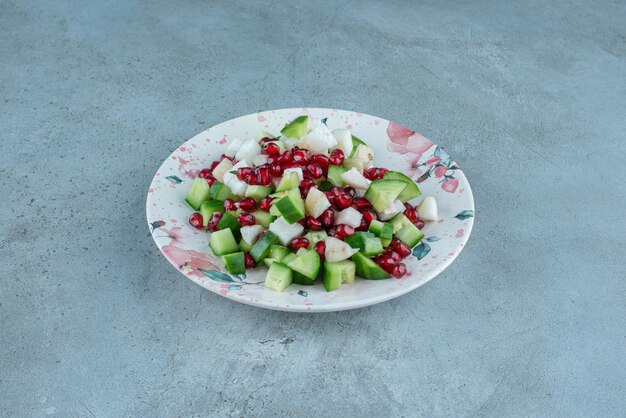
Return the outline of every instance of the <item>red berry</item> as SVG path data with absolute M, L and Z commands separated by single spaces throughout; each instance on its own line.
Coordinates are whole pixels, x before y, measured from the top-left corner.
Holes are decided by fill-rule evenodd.
M 313 163 L 308 166 L 308 170 L 312 178 L 317 179 L 321 178 L 323 175 L 323 170 L 320 165 L 316 163 Z
M 206 179 L 210 177 L 212 177 L 212 170 L 208 168 L 205 168 L 201 170 L 200 171 L 198 175 L 200 178 Z
M 367 223 L 369 225 L 375 218 L 376 220 L 376 216 L 374 212 L 370 210 L 365 210 L 362 212 L 363 218 Z
M 265 186 L 269 185 L 272 181 L 269 168 L 265 166 L 261 166 L 256 169 L 256 175 L 258 184 Z
M 267 164 L 271 166 L 273 164 L 278 162 L 278 156 L 269 156 L 267 159 Z
M 334 211 L 330 208 L 329 208 L 324 211 L 320 217 L 321 222 L 324 227 L 329 228 L 333 226 L 334 222 L 334 216 L 335 218 Z
M 205 179 L 207 183 L 209 186 L 213 185 L 214 182 L 217 181 L 216 178 L 211 175 Z
M 305 218 L 307 217 L 303 218 L 298 221 L 297 222 L 301 225 L 306 228 L 307 226 L 307 218 Z
M 319 241 L 315 244 L 314 248 L 322 260 L 324 259 L 326 245 L 324 241 Z
M 220 212 L 214 212 L 212 216 L 207 225 L 208 229 L 212 231 L 213 232 L 217 231 L 217 225 L 220 221 L 222 217 L 222 213 Z
M 238 221 L 241 226 L 251 226 L 255 224 L 255 217 L 249 213 L 245 213 L 238 216 Z
M 244 252 L 244 259 L 245 267 L 248 268 L 254 268 L 256 264 L 255 260 L 252 257 L 249 252 Z
M 422 229 L 425 225 L 425 222 L 421 220 L 419 220 L 419 221 L 415 223 L 415 225 L 418 229 Z
M 419 217 L 418 213 L 415 208 L 411 205 L 407 203 L 405 203 L 405 208 L 404 215 L 414 224 L 419 221 Z
M 352 197 L 354 197 L 356 195 L 356 191 L 353 187 L 349 186 L 348 186 L 343 189 L 345 194 L 346 193 L 348 194 Z
M 331 165 L 340 166 L 343 162 L 345 158 L 343 151 L 339 149 L 336 149 L 331 152 L 329 159 L 329 164 Z
M 255 173 L 253 172 L 251 172 L 251 173 L 247 175 L 245 182 L 250 185 L 258 185 L 257 177 Z
M 353 199 L 353 203 L 359 211 L 367 209 L 371 209 L 372 207 L 370 203 L 366 198 L 362 197 L 358 197 Z
M 221 161 L 219 160 L 217 160 L 212 162 L 210 168 L 209 167 L 210 173 L 212 173 L 215 168 L 216 168 L 218 164 L 219 165 Z
M 300 182 L 300 186 L 299 187 L 301 196 L 303 199 L 307 196 L 309 191 L 314 185 L 313 181 L 309 179 L 305 179 Z
M 270 155 L 275 155 L 280 153 L 280 147 L 275 143 L 269 143 L 265 148 L 263 151 L 265 154 Z
M 235 203 L 233 199 L 232 199 L 229 198 L 224 201 L 224 210 L 227 211 L 234 211 L 237 209 L 237 205 Z
M 330 235 L 338 239 L 344 239 L 345 237 L 353 235 L 355 233 L 355 229 L 349 225 L 341 224 L 330 229 L 329 234 Z
M 307 150 L 303 149 L 297 149 L 292 152 L 294 162 L 300 165 L 306 165 L 309 161 L 309 155 Z
M 296 251 L 301 248 L 305 248 L 308 247 L 308 243 L 309 243 L 308 239 L 303 237 L 295 237 L 291 242 L 290 247 L 295 251 Z
M 310 230 L 319 231 L 317 230 L 322 230 L 323 226 L 321 220 L 318 218 L 309 217 L 307 221 L 307 225 Z
M 273 163 L 270 167 L 270 172 L 273 176 L 277 176 L 277 177 L 282 175 L 284 170 L 283 171 L 283 167 L 279 164 L 277 163 Z
M 400 278 L 404 276 L 407 272 L 406 265 L 403 263 L 397 263 L 394 267 L 391 273 L 393 277 L 398 278 Z
M 259 209 L 263 210 L 264 211 L 269 212 L 270 208 L 271 208 L 271 204 L 273 200 L 271 197 L 267 196 L 266 195 L 259 203 Z
M 253 169 L 249 167 L 242 167 L 237 169 L 237 178 L 241 181 L 245 181 L 249 175 L 250 174 L 253 172 Z
M 344 209 L 349 207 L 351 205 L 352 201 L 352 197 L 348 194 L 345 193 L 335 198 L 335 203 L 340 209 Z
M 405 258 L 411 254 L 411 250 L 408 245 L 401 241 L 396 238 L 394 238 L 391 243 L 390 242 L 389 248 L 400 255 L 401 258 Z
M 320 154 L 315 154 L 311 157 L 311 161 L 317 164 L 324 170 L 328 168 L 329 163 L 329 159 L 326 155 Z
M 189 223 L 194 227 L 200 230 L 203 226 L 203 218 L 201 214 L 197 212 L 194 212 L 189 218 Z
M 369 225 L 367 221 L 362 216 L 360 224 L 357 228 L 354 229 L 357 231 L 365 231 L 367 230 Z
M 291 150 L 286 150 L 281 154 L 279 158 L 279 162 L 283 168 L 288 164 L 293 163 L 293 159 Z
M 391 257 L 377 256 L 375 260 L 380 267 L 385 271 L 391 275 L 395 267 L 396 263 Z
M 400 255 L 390 249 L 387 249 L 381 254 L 377 257 L 388 257 L 392 258 L 395 262 L 399 262 L 401 259 Z
M 336 186 L 332 186 L 330 190 L 330 191 L 333 195 L 334 196 L 339 196 L 343 194 L 343 189 L 340 189 L 342 188 Z
M 253 198 L 249 197 L 244 198 L 244 199 L 237 203 L 237 207 L 238 207 L 245 212 L 252 212 L 256 210 L 256 203 Z

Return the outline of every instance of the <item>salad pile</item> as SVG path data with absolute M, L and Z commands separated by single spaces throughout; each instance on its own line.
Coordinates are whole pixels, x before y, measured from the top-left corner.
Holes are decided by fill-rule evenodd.
M 425 197 L 417 208 L 409 202 L 421 195 L 418 185 L 404 174 L 373 166 L 374 154 L 372 149 L 345 129 L 328 129 L 325 119 L 317 120 L 307 116 L 300 116 L 284 126 L 279 137 L 263 131 L 256 139 L 233 139 L 224 154 L 208 168 L 202 169 L 189 190 L 185 200 L 195 211 L 188 220 L 193 227 L 210 231 L 209 246 L 216 256 L 222 256 L 226 270 L 233 275 L 261 265 L 269 266 L 264 286 L 281 292 L 291 284 L 313 285 L 320 276 L 327 292 L 337 290 L 344 284 L 353 283 L 356 276 L 372 280 L 404 277 L 408 272 L 403 261 L 424 236 L 420 229 L 426 221 L 437 221 L 437 207 L 433 197 Z

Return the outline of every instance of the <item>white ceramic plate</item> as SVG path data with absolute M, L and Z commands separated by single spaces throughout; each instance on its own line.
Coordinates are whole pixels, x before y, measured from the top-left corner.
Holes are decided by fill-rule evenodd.
M 309 108 L 294 108 L 267 111 L 243 116 L 221 123 L 198 134 L 176 149 L 160 167 L 149 188 L 147 199 L 147 218 L 153 238 L 161 251 L 171 264 L 187 277 L 208 290 L 233 300 L 256 306 L 284 311 L 315 312 L 346 310 L 380 303 L 402 295 L 426 283 L 446 268 L 460 253 L 468 239 L 473 225 L 474 203 L 469 183 L 457 164 L 440 148 L 415 131 L 384 119 L 360 113 L 333 109 Z M 413 251 L 413 255 L 404 260 L 409 274 L 405 278 L 370 281 L 359 278 L 353 283 L 333 292 L 326 292 L 321 284 L 312 286 L 292 285 L 281 293 L 264 288 L 263 283 L 267 269 L 263 267 L 248 271 L 247 275 L 230 275 L 226 273 L 220 260 L 208 250 L 208 233 L 194 229 L 186 221 L 193 211 L 184 201 L 187 190 L 199 170 L 208 166 L 224 152 L 228 141 L 236 137 L 244 138 L 255 137 L 261 129 L 277 134 L 285 123 L 302 114 L 307 114 L 318 119 L 326 118 L 330 129 L 347 128 L 375 150 L 374 165 L 404 172 L 418 182 L 422 193 L 417 202 L 424 196 L 434 196 L 437 200 L 440 218 L 439 222 L 428 222 L 423 229 L 426 237 Z

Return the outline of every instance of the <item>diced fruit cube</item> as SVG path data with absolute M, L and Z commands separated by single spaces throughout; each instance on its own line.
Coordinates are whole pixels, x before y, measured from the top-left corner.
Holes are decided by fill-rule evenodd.
M 213 199 L 218 200 L 223 202 L 227 199 L 234 199 L 235 197 L 228 186 L 223 183 L 219 181 L 215 181 L 211 187 L 209 192 L 209 196 Z
M 229 229 L 225 229 L 211 233 L 209 241 L 209 245 L 214 254 L 218 256 L 233 253 L 238 251 L 239 249 L 238 245 L 231 230 Z
M 245 192 L 245 197 L 251 197 L 257 202 L 258 202 L 265 197 L 272 193 L 272 189 L 270 187 L 257 185 L 249 185 Z
M 230 157 L 234 157 L 245 141 L 245 140 L 239 138 L 235 138 L 230 141 L 230 142 L 225 153 L 224 154 Z
M 332 134 L 335 138 L 338 144 L 333 148 L 337 149 L 341 149 L 345 155 L 351 154 L 353 147 L 352 137 L 350 130 L 346 129 L 333 129 Z
M 363 144 L 359 144 L 352 156 L 344 161 L 343 166 L 349 169 L 354 168 L 362 173 L 363 171 L 371 166 L 374 158 L 374 153 L 372 149 L 367 146 Z
M 360 249 L 363 254 L 369 257 L 382 253 L 384 251 L 381 239 L 370 232 L 357 232 L 351 236 L 345 238 L 344 241 L 352 247 Z
M 236 159 L 240 161 L 245 160 L 251 160 L 251 158 L 261 153 L 261 148 L 258 142 L 254 139 L 247 139 L 236 152 Z
M 409 177 L 402 173 L 395 171 L 389 171 L 384 174 L 384 179 L 388 179 L 404 181 L 406 185 L 405 189 L 402 191 L 397 199 L 404 203 L 419 196 L 421 192 L 419 188 L 415 182 Z
M 316 243 L 320 241 L 324 241 L 327 237 L 328 236 L 325 230 L 322 230 L 318 231 L 308 231 L 304 236 L 308 241 L 308 247 L 307 247 L 310 251 L 314 247 Z
M 354 282 L 356 273 L 356 267 L 354 262 L 349 260 L 345 260 L 333 263 L 324 262 L 324 283 L 327 291 L 336 290 L 328 287 L 334 287 L 338 288 L 337 281 L 341 284 L 350 284 Z M 326 278 L 328 278 L 328 285 L 327 287 Z
M 224 174 L 229 171 L 232 170 L 233 166 L 232 161 L 227 158 L 223 158 L 217 166 L 213 169 L 212 174 L 218 181 L 223 182 L 224 180 Z
M 304 218 L 305 216 L 305 206 L 298 189 L 293 189 L 294 193 L 290 193 L 277 201 L 275 205 L 281 215 L 288 223 L 292 224 Z
M 361 213 L 352 207 L 349 207 L 336 214 L 335 220 L 335 224 L 343 224 L 351 226 L 355 228 L 359 227 L 361 222 L 362 217 L 363 217 Z
M 208 223 L 215 212 L 224 212 L 224 207 L 223 202 L 215 200 L 203 202 L 200 207 L 200 213 L 203 218 L 203 227 L 207 227 Z
M 269 268 L 265 281 L 264 286 L 271 289 L 276 291 L 281 292 L 287 288 L 292 282 L 293 278 L 293 274 L 292 270 L 285 265 L 279 262 L 273 262 Z
M 350 152 L 344 154 L 349 158 L 353 157 L 353 156 L 359 145 L 367 145 L 367 144 L 358 138 L 356 136 L 352 135 L 352 148 Z
M 424 235 L 421 230 L 419 230 L 415 225 L 411 224 L 403 227 L 396 234 L 397 238 L 406 244 L 411 248 L 415 247 L 422 239 Z
M 244 252 L 235 252 L 237 253 L 228 254 L 223 256 L 223 260 L 227 271 L 232 274 L 243 274 L 246 272 L 245 263 Z
M 280 261 L 284 259 L 288 254 L 291 254 L 291 251 L 287 248 L 281 245 L 273 245 L 270 247 L 269 258 L 275 259 L 276 261 Z
M 367 190 L 372 181 L 366 178 L 355 168 L 351 168 L 350 170 L 346 170 L 342 175 L 341 173 L 341 178 L 345 184 L 359 190 Z M 330 174 L 330 167 L 329 172 Z
M 257 224 L 263 226 L 264 228 L 268 228 L 271 222 L 273 222 L 276 218 L 276 216 L 271 214 L 271 213 L 259 210 L 252 212 L 252 214 L 255 218 Z
M 391 276 L 386 272 L 374 261 L 363 254 L 357 251 L 352 257 L 352 259 L 355 263 L 356 271 L 356 275 L 365 279 L 372 280 L 388 279 Z
M 305 149 L 313 153 L 327 152 L 331 148 L 338 144 L 336 140 L 326 125 L 321 124 L 304 136 L 297 144 L 299 148 Z
M 419 219 L 426 221 L 438 221 L 438 214 L 436 201 L 434 197 L 428 196 L 420 203 L 418 210 L 419 212 Z
M 188 192 L 185 200 L 194 210 L 198 210 L 203 202 L 208 201 L 210 197 L 209 194 L 210 188 L 206 180 L 202 178 L 196 178 L 192 183 L 191 187 Z
M 297 173 L 293 172 L 285 173 L 284 174 L 276 188 L 276 192 L 280 192 L 290 190 L 298 187 L 300 181 Z
M 324 259 L 328 262 L 335 262 L 344 260 L 349 258 L 356 252 L 358 252 L 358 249 L 354 249 L 348 244 L 336 238 L 328 236 L 325 241 L 326 247 L 324 255 Z
M 373 233 L 380 238 L 382 243 L 383 247 L 387 247 L 391 241 L 393 237 L 393 225 L 389 223 L 383 222 L 377 220 L 373 220 L 370 224 L 368 231 Z
M 395 234 L 401 229 L 406 226 L 412 225 L 412 223 L 403 213 L 399 213 L 393 217 L 389 222 L 393 227 L 393 233 Z
M 297 253 L 297 258 L 289 262 L 287 265 L 290 268 L 295 272 L 297 272 L 314 281 L 319 272 L 320 268 L 321 261 L 319 256 L 315 250 L 304 250 Z
M 398 180 L 378 180 L 371 183 L 365 195 L 375 209 L 380 212 L 384 210 L 393 203 L 406 186 L 405 182 Z
M 344 182 L 342 175 L 349 171 L 345 168 L 340 166 L 330 165 L 328 168 L 328 180 L 334 185 L 339 187 L 343 187 L 345 183 Z
M 251 246 L 256 243 L 260 235 L 264 232 L 264 228 L 260 225 L 253 225 L 251 226 L 244 226 L 240 228 L 241 238 L 242 236 L 242 242 L 246 242 Z
M 377 213 L 380 220 L 386 221 L 392 218 L 400 212 L 404 212 L 405 208 L 404 204 L 397 198 L 395 201 L 382 211 Z
M 301 235 L 304 229 L 304 227 L 298 223 L 290 224 L 282 217 L 279 217 L 269 225 L 269 230 L 278 236 L 281 244 L 286 246 L 296 237 Z
M 260 262 L 269 255 L 270 250 L 271 246 L 277 244 L 279 240 L 277 236 L 271 231 L 267 231 L 260 240 L 255 243 L 249 253 L 256 262 Z
M 318 218 L 325 210 L 331 207 L 331 205 L 325 193 L 321 191 L 316 188 L 311 188 L 308 193 L 306 197 L 305 204 L 306 213 L 310 216 L 314 218 Z
M 220 230 L 227 229 L 231 229 L 234 237 L 238 240 L 241 238 L 240 229 L 241 227 L 234 212 L 225 212 L 221 218 L 217 225 L 217 229 Z
M 309 116 L 304 115 L 298 117 L 285 126 L 281 131 L 281 134 L 286 137 L 293 138 L 302 138 L 307 132 L 308 122 Z

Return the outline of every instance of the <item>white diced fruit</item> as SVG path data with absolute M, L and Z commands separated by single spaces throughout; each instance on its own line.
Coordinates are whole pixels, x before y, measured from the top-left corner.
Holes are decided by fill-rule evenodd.
M 374 153 L 372 149 L 366 145 L 360 144 L 356 149 L 353 156 L 349 158 L 344 161 L 344 166 L 348 168 L 356 168 L 359 172 L 363 172 L 363 171 L 371 166 L 373 162 L 374 157 Z
M 252 157 L 251 161 L 254 166 L 260 166 L 266 164 L 268 160 L 268 156 L 264 154 L 260 154 L 253 157 Z
M 234 138 L 229 144 L 224 154 L 231 157 L 234 157 L 238 151 L 245 141 L 242 139 L 238 138 Z
M 351 186 L 356 189 L 367 190 L 371 182 L 370 180 L 366 178 L 355 168 L 351 168 L 350 170 L 341 174 L 341 178 L 347 185 Z
M 280 139 L 283 143 L 286 149 L 291 149 L 298 143 L 299 139 L 297 138 L 293 138 L 281 136 Z
M 379 220 L 386 221 L 392 218 L 397 214 L 403 212 L 406 208 L 402 202 L 398 200 L 396 200 L 382 211 L 378 213 Z
M 354 249 L 344 242 L 336 238 L 328 236 L 325 240 L 326 246 L 324 256 L 325 261 L 330 262 L 336 262 L 348 259 L 354 254 L 360 250 L 358 248 Z
M 236 160 L 252 159 L 256 155 L 261 154 L 261 148 L 258 142 L 254 139 L 249 139 L 244 142 L 236 153 Z
M 337 214 L 335 220 L 335 224 L 343 224 L 351 226 L 355 228 L 359 227 L 362 219 L 362 214 L 352 207 L 348 207 Z
M 312 153 L 316 153 L 325 152 L 329 149 L 335 146 L 337 142 L 335 138 L 327 127 L 326 125 L 321 124 L 302 138 L 297 145 L 301 148 L 309 150 Z
M 301 235 L 304 229 L 304 227 L 298 223 L 290 224 L 282 217 L 279 217 L 269 225 L 269 230 L 275 234 L 279 239 L 282 245 L 286 246 L 296 237 Z
M 322 125 L 322 121 L 309 116 L 308 118 L 307 125 L 307 132 L 309 132 L 315 129 L 321 125 Z
M 224 182 L 224 176 L 228 171 L 232 170 L 233 166 L 232 162 L 227 158 L 224 158 L 215 168 L 212 173 L 212 174 L 218 181 L 223 182 Z
M 347 129 L 334 129 L 331 134 L 336 138 L 337 144 L 333 149 L 339 149 L 343 151 L 346 156 L 350 155 L 353 147 L 351 131 Z
M 293 172 L 297 174 L 299 179 L 299 181 L 303 181 L 304 177 L 303 178 L 303 173 L 302 168 L 296 167 L 292 167 L 294 168 L 288 168 L 284 170 L 283 175 L 283 176 L 287 174 L 288 173 Z
M 424 199 L 420 204 L 418 208 L 419 218 L 425 221 L 438 221 L 438 213 L 436 201 L 434 197 L 429 196 L 424 198 Z
M 261 225 L 253 225 L 251 226 L 245 226 L 240 228 L 240 231 L 242 239 L 243 240 L 250 245 L 252 245 L 258 240 L 259 236 L 263 233 L 264 229 Z
M 243 196 L 247 188 L 247 184 L 237 178 L 236 174 L 231 173 L 236 172 L 238 168 L 247 167 L 251 167 L 246 160 L 242 160 L 235 164 L 232 169 L 224 173 L 224 178 L 223 183 L 230 189 L 232 193 L 239 196 Z
M 327 209 L 331 207 L 331 205 L 328 199 L 324 193 L 317 188 L 313 187 L 309 191 L 305 200 L 305 210 L 308 215 L 316 218 L 320 216 Z

